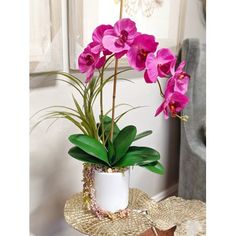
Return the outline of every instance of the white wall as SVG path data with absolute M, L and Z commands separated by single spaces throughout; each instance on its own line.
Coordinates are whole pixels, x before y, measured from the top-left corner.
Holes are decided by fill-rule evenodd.
M 51 236 L 59 234 L 60 229 L 69 230 L 63 219 L 63 209 L 66 199 L 74 193 L 82 191 L 82 163 L 68 156 L 67 152 L 70 146 L 71 146 L 67 139 L 70 134 L 77 133 L 76 127 L 66 121 L 59 121 L 46 132 L 47 127 L 49 123 L 45 123 L 38 127 L 31 133 L 30 152 L 30 173 L 31 177 L 30 181 L 31 205 L 31 231 L 36 235 Z M 135 124 L 140 132 L 149 129 L 153 129 L 153 134 L 146 138 L 137 142 L 137 145 L 146 145 L 155 148 L 161 152 L 161 160 L 166 168 L 166 173 L 163 177 L 138 167 L 132 168 L 131 177 L 131 187 L 139 188 L 146 192 L 151 196 L 155 195 L 177 183 L 178 179 L 179 137 L 179 124 L 177 120 L 171 120 L 165 121 L 162 115 L 158 117 L 154 117 L 154 113 L 157 107 L 161 102 L 157 87 L 145 83 L 142 77 L 142 73 L 128 73 L 126 78 L 132 79 L 135 83 L 121 82 L 118 83 L 118 94 L 117 103 L 128 103 L 132 105 L 147 105 L 149 107 L 136 110 L 128 114 L 120 123 L 121 127 L 131 124 Z M 30 104 L 31 114 L 46 106 L 55 105 L 65 105 L 72 106 L 71 94 L 73 90 L 68 85 L 58 82 L 55 86 L 33 89 L 30 92 Z M 201 20 L 197 13 L 197 8 L 198 0 L 189 0 L 187 6 L 187 13 L 185 21 L 185 25 L 184 38 L 189 37 L 198 37 L 204 40 L 205 36 L 204 28 L 201 24 Z M 110 83 L 104 93 L 106 97 L 104 101 L 106 109 L 110 108 L 112 86 Z M 67 235 L 78 235 L 71 230 Z M 95 110 L 98 112 L 99 107 L 95 105 Z M 32 124 L 37 120 L 32 119 Z M 66 235 L 66 233 L 62 233 L 59 235 Z M 62 223 L 58 227 L 58 222 Z

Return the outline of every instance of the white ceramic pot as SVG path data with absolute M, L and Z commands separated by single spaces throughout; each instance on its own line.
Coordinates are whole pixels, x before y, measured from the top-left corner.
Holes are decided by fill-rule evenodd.
M 97 205 L 102 209 L 113 213 L 126 208 L 128 206 L 129 194 L 129 186 L 130 172 L 131 171 L 127 170 L 123 173 L 110 173 L 95 171 L 95 180 L 94 184 L 96 200 Z

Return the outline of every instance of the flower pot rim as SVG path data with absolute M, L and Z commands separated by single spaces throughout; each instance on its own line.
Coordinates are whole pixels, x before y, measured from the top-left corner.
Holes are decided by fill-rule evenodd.
M 130 170 L 131 169 L 126 169 L 128 170 L 117 172 L 113 172 L 111 173 L 98 170 L 95 170 L 95 172 L 100 173 L 98 174 L 111 175 L 118 174 L 122 174 Z

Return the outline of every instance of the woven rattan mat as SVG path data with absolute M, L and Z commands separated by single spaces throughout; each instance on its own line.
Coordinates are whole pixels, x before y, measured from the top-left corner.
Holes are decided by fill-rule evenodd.
M 75 194 L 65 203 L 64 214 L 66 222 L 80 232 L 92 236 L 120 236 L 124 235 L 131 236 L 137 236 L 146 230 L 151 227 L 151 221 L 144 215 L 134 210 L 147 209 L 149 216 L 159 229 L 164 230 L 170 228 L 174 225 L 178 225 L 174 236 L 181 236 L 185 235 L 190 236 L 201 236 L 205 235 L 206 225 L 206 219 L 205 214 L 206 208 L 205 203 L 197 200 L 187 200 L 177 197 L 170 197 L 158 203 L 148 197 L 148 195 L 140 190 L 136 189 L 130 189 L 129 200 L 129 208 L 131 212 L 128 218 L 112 221 L 106 218 L 101 220 L 98 219 L 88 211 L 83 209 L 82 204 L 82 193 Z

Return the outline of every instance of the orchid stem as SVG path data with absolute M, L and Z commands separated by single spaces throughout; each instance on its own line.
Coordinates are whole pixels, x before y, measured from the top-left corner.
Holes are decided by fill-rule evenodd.
M 102 88 L 100 92 L 100 117 L 101 117 L 100 119 L 101 123 L 100 121 L 102 133 L 102 142 L 104 145 L 105 147 L 105 137 L 104 130 L 103 115 L 104 115 L 103 108 L 103 90 L 104 74 L 104 70 L 107 68 L 105 67 L 108 62 L 114 55 L 113 53 L 111 56 L 109 56 L 104 65 L 102 68 L 101 73 L 99 69 L 98 72 L 99 70 L 100 83 L 100 87 Z
M 157 83 L 160 91 L 160 95 L 163 97 L 164 97 L 164 94 L 162 90 L 161 85 L 158 79 L 157 78 Z
M 112 118 L 111 129 L 110 138 L 112 142 L 113 139 L 113 135 L 114 125 L 115 109 L 115 103 L 116 95 L 117 75 L 118 63 L 118 59 L 116 59 L 115 62 L 114 76 L 113 89 L 112 105 Z
M 101 117 L 100 122 L 101 122 L 102 138 L 102 143 L 105 145 L 104 129 L 103 118 L 103 88 L 100 93 L 100 113 Z M 104 67 L 102 69 L 100 81 L 100 85 L 102 88 L 103 83 L 103 79 Z
M 123 0 L 120 0 L 120 10 L 119 19 L 123 18 L 122 17 L 123 9 Z
M 115 59 L 114 77 L 113 88 L 112 106 L 112 119 L 111 124 L 110 139 L 112 142 L 113 138 L 114 123 L 115 113 L 115 103 L 116 95 L 117 79 L 118 62 L 118 59 Z M 122 17 L 123 5 L 123 0 L 120 0 L 120 10 L 119 19 L 123 18 Z

